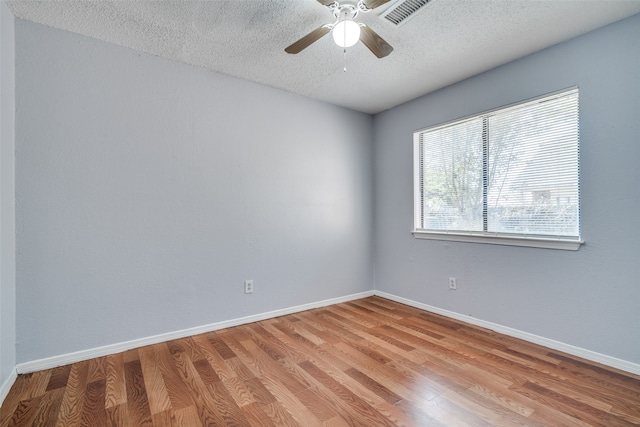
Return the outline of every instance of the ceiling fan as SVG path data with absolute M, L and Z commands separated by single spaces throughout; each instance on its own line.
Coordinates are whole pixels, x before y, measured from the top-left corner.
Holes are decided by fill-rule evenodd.
M 362 23 L 358 23 L 353 20 L 360 12 L 366 13 L 386 3 L 391 0 L 316 0 L 331 10 L 335 18 L 333 23 L 325 24 L 306 35 L 286 48 L 286 53 L 297 54 L 328 33 L 333 31 L 333 37 L 336 44 L 344 48 L 352 46 L 361 41 L 373 54 L 379 58 L 385 57 L 393 51 L 393 47 L 390 45 L 369 27 Z

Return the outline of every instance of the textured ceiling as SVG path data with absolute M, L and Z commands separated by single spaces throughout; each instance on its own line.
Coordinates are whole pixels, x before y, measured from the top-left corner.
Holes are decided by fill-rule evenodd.
M 397 27 L 381 17 L 380 13 L 397 0 L 366 14 L 360 14 L 357 20 L 366 23 L 396 49 L 387 57 L 379 60 L 361 43 L 347 50 L 347 73 L 343 72 L 344 60 L 342 49 L 334 44 L 329 34 L 295 56 L 285 53 L 284 48 L 320 25 L 334 21 L 331 12 L 315 0 L 211 0 L 139 1 L 133 0 L 55 1 L 9 0 L 8 4 L 17 17 L 92 37 L 145 52 L 267 85 L 367 113 L 376 113 L 531 53 L 640 12 L 640 0 L 432 0 L 405 23 Z

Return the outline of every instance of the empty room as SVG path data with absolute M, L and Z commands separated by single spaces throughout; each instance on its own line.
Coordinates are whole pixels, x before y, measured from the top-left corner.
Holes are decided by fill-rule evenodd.
M 0 426 L 640 426 L 640 213 L 640 0 L 80 0 L 0 0 Z

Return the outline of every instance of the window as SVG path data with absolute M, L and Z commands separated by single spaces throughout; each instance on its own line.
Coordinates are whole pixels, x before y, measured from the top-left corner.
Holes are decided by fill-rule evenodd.
M 580 235 L 578 88 L 570 90 L 414 132 L 414 174 L 415 208 L 414 235 L 419 238 L 465 241 L 577 250 L 582 242 Z

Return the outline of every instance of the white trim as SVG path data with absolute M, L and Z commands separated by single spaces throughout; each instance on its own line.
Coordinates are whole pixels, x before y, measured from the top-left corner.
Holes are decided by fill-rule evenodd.
M 17 378 L 17 372 L 16 368 L 13 368 L 10 373 L 8 377 L 0 387 L 0 406 L 2 406 L 2 404 L 7 396 L 11 388 L 15 382 Z
M 533 237 L 478 234 L 469 234 L 446 232 L 436 232 L 430 231 L 414 230 L 412 233 L 416 239 L 440 240 L 477 243 L 492 244 L 515 246 L 554 249 L 568 250 L 577 251 L 584 242 L 583 240 L 573 240 Z
M 422 303 L 384 292 L 375 290 L 374 294 L 381 297 L 430 312 L 438 314 L 495 331 L 499 333 L 517 338 L 576 356 L 630 373 L 640 375 L 640 364 L 638 364 L 613 357 L 564 343 L 519 330 L 497 324 Z
M 99 357 L 121 352 L 140 347 L 159 343 L 231 327 L 255 322 L 312 309 L 373 296 L 373 290 L 359 293 L 315 302 L 239 318 L 152 336 L 71 353 L 55 356 L 18 364 L 15 368 L 19 374 L 29 373 Z
M 640 364 L 634 363 L 567 344 L 515 329 L 457 313 L 377 290 L 364 292 L 263 313 L 206 325 L 105 346 L 57 356 L 19 364 L 11 375 L 0 388 L 0 402 L 2 402 L 18 375 L 51 368 L 120 352 L 135 348 L 208 332 L 263 320 L 316 308 L 364 298 L 375 295 L 394 301 L 471 324 L 493 330 L 500 333 L 563 352 L 634 374 L 640 375 Z

